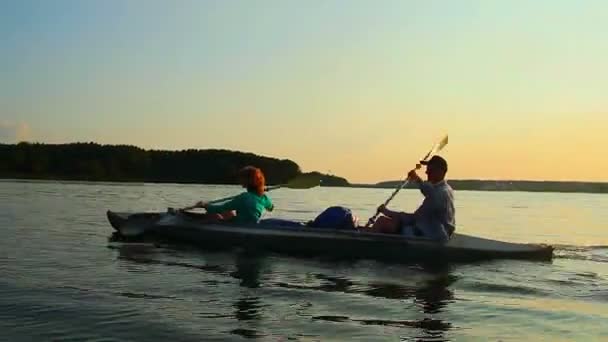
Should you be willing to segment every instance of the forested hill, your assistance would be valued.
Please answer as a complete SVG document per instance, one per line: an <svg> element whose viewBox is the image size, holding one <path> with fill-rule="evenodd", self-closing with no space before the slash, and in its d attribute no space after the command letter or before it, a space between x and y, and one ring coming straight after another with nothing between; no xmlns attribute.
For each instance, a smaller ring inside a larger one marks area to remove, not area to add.
<svg viewBox="0 0 608 342"><path fill-rule="evenodd" d="M268 184L280 184L285 183L302 173L299 164L287 159L279 159L242 152L216 149L171 151L155 150L145 150L134 146L122 145L102 145L93 143L48 144L34 143L20 143L18 144L0 144L0 177L5 178L52 179L65 180L169 182L219 184L235 184L237 172L242 166L253 165L262 169L266 176ZM326 178L331 176L317 174Z"/></svg>

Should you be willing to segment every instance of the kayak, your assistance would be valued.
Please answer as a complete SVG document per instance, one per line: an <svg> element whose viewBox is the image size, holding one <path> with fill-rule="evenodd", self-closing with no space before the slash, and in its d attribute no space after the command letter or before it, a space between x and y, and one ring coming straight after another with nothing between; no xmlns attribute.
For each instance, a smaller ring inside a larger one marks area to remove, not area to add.
<svg viewBox="0 0 608 342"><path fill-rule="evenodd" d="M158 236L169 240L188 243L203 247L240 247L294 255L311 256L345 257L351 259L372 259L396 262L407 262L415 260L442 261L471 261L497 259L551 260L553 256L553 247L545 244L527 244L507 242L454 233L448 242L442 243L422 238L413 238L390 234L371 233L360 230L344 230L292 225L260 224L248 226L219 223L203 223L195 216L173 211L150 213L123 213L107 211L107 218L118 234L133 235L133 228L140 231L136 234Z"/></svg>

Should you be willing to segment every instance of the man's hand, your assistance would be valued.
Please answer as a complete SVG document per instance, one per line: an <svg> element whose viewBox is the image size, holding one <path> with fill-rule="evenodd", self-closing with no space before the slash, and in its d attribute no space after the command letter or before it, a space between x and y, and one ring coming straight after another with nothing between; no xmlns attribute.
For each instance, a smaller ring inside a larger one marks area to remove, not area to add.
<svg viewBox="0 0 608 342"><path fill-rule="evenodd" d="M408 175L408 179L410 179L412 181L418 182L422 182L422 179L417 175L416 170L417 169L412 169L414 170L409 171Z"/></svg>
<svg viewBox="0 0 608 342"><path fill-rule="evenodd" d="M377 212L380 213L384 214L385 210L386 210L386 206L383 204L382 204L377 208Z"/></svg>

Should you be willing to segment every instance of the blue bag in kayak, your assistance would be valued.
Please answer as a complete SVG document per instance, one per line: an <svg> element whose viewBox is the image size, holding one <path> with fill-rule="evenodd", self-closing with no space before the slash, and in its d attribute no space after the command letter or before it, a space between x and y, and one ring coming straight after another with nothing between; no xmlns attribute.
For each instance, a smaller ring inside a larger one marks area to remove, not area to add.
<svg viewBox="0 0 608 342"><path fill-rule="evenodd" d="M312 221L310 221L308 225L311 227L322 228L345 229L355 229L358 221L356 217L352 213L350 209L340 206L333 206L326 209L320 214Z"/></svg>

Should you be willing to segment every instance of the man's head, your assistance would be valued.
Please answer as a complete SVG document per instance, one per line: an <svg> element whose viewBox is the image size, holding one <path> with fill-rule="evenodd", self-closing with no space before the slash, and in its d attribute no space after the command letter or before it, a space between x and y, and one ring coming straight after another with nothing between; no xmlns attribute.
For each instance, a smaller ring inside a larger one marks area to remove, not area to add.
<svg viewBox="0 0 608 342"><path fill-rule="evenodd" d="M430 160L426 161L421 161L421 165L426 165L426 172L428 181L432 183L437 183L444 180L446 174L448 169L447 161L443 158L435 154Z"/></svg>

